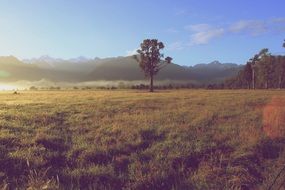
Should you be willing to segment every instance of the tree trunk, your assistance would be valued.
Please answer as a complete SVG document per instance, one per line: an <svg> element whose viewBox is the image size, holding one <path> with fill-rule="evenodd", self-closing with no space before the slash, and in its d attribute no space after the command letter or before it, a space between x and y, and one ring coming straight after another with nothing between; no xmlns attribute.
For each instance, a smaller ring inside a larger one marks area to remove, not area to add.
<svg viewBox="0 0 285 190"><path fill-rule="evenodd" d="M150 79L150 86L149 91L151 92L155 91L153 89L153 74L151 74Z"/></svg>
<svg viewBox="0 0 285 190"><path fill-rule="evenodd" d="M268 81L266 79L265 85L265 89L268 89Z"/></svg>
<svg viewBox="0 0 285 190"><path fill-rule="evenodd" d="M255 72L253 68L252 73L252 88L255 89Z"/></svg>
<svg viewBox="0 0 285 190"><path fill-rule="evenodd" d="M279 76L279 89L283 88L282 87L282 78L283 77Z"/></svg>

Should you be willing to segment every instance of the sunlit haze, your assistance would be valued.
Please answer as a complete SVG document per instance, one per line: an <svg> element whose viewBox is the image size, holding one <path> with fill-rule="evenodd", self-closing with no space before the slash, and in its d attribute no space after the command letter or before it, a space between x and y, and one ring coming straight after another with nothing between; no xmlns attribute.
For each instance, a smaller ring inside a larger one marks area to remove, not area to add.
<svg viewBox="0 0 285 190"><path fill-rule="evenodd" d="M4 91L9 90L7 91L14 90L15 90L19 88L18 86L6 84L0 84L0 91Z"/></svg>

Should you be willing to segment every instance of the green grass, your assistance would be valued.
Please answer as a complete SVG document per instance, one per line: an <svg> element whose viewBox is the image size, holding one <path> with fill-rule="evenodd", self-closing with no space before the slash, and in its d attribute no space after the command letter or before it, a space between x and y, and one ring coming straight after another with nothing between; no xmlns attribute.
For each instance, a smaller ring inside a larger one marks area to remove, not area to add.
<svg viewBox="0 0 285 190"><path fill-rule="evenodd" d="M10 92L0 92L0 187L11 189L20 188L38 189L42 188L57 189L190 189L264 189L269 186L285 162L285 125L281 122L285 115L284 105L285 101L285 91L277 91L218 90L214 91L204 90L193 90L161 91L153 93L149 93L142 91L25 91L15 95ZM267 107L277 96L279 103L270 107L273 111L266 112ZM280 135L272 137L263 127L268 127ZM274 125L266 124L265 116L276 121ZM274 185L279 186L285 177L281 176Z"/></svg>

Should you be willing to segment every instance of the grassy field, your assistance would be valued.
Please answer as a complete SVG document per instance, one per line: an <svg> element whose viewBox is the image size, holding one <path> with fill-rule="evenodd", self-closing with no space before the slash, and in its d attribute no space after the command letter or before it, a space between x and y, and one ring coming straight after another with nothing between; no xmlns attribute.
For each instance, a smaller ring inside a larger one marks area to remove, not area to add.
<svg viewBox="0 0 285 190"><path fill-rule="evenodd" d="M10 92L0 92L0 188L13 189L17 187L23 189L142 189L268 189L285 163L285 91L209 90L193 90L161 91L153 93L149 93L142 91L121 91L24 91L17 95ZM284 188L285 173L275 181L273 188Z"/></svg>

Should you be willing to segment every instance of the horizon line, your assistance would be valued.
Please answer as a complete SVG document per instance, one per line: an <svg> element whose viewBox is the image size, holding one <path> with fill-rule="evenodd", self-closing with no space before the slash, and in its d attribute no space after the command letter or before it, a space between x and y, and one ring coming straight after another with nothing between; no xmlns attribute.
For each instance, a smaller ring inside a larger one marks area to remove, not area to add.
<svg viewBox="0 0 285 190"><path fill-rule="evenodd" d="M96 56L92 58L87 56L82 56L82 55L75 57L66 58L58 57L54 57L47 54L45 54L37 57L25 58L21 58L14 55L0 55L0 59L2 57L13 57L22 62L25 63L29 64L30 63L24 61L27 61L38 60L42 58L49 58L54 60L63 61L68 61L70 62L77 59L82 58L82 62L93 61L97 59L101 60L108 59L125 58L133 56L133 55L118 56L100 57ZM232 64L241 65L245 65L246 63L225 62L222 62L216 59L215 60L208 62L204 62L196 63L192 64L184 65L177 63L172 63L178 65L182 66L189 67L201 64L210 64L216 62L218 62L222 64ZM47 61L46 61L47 63L49 62ZM32 64L31 62L30 64Z"/></svg>

